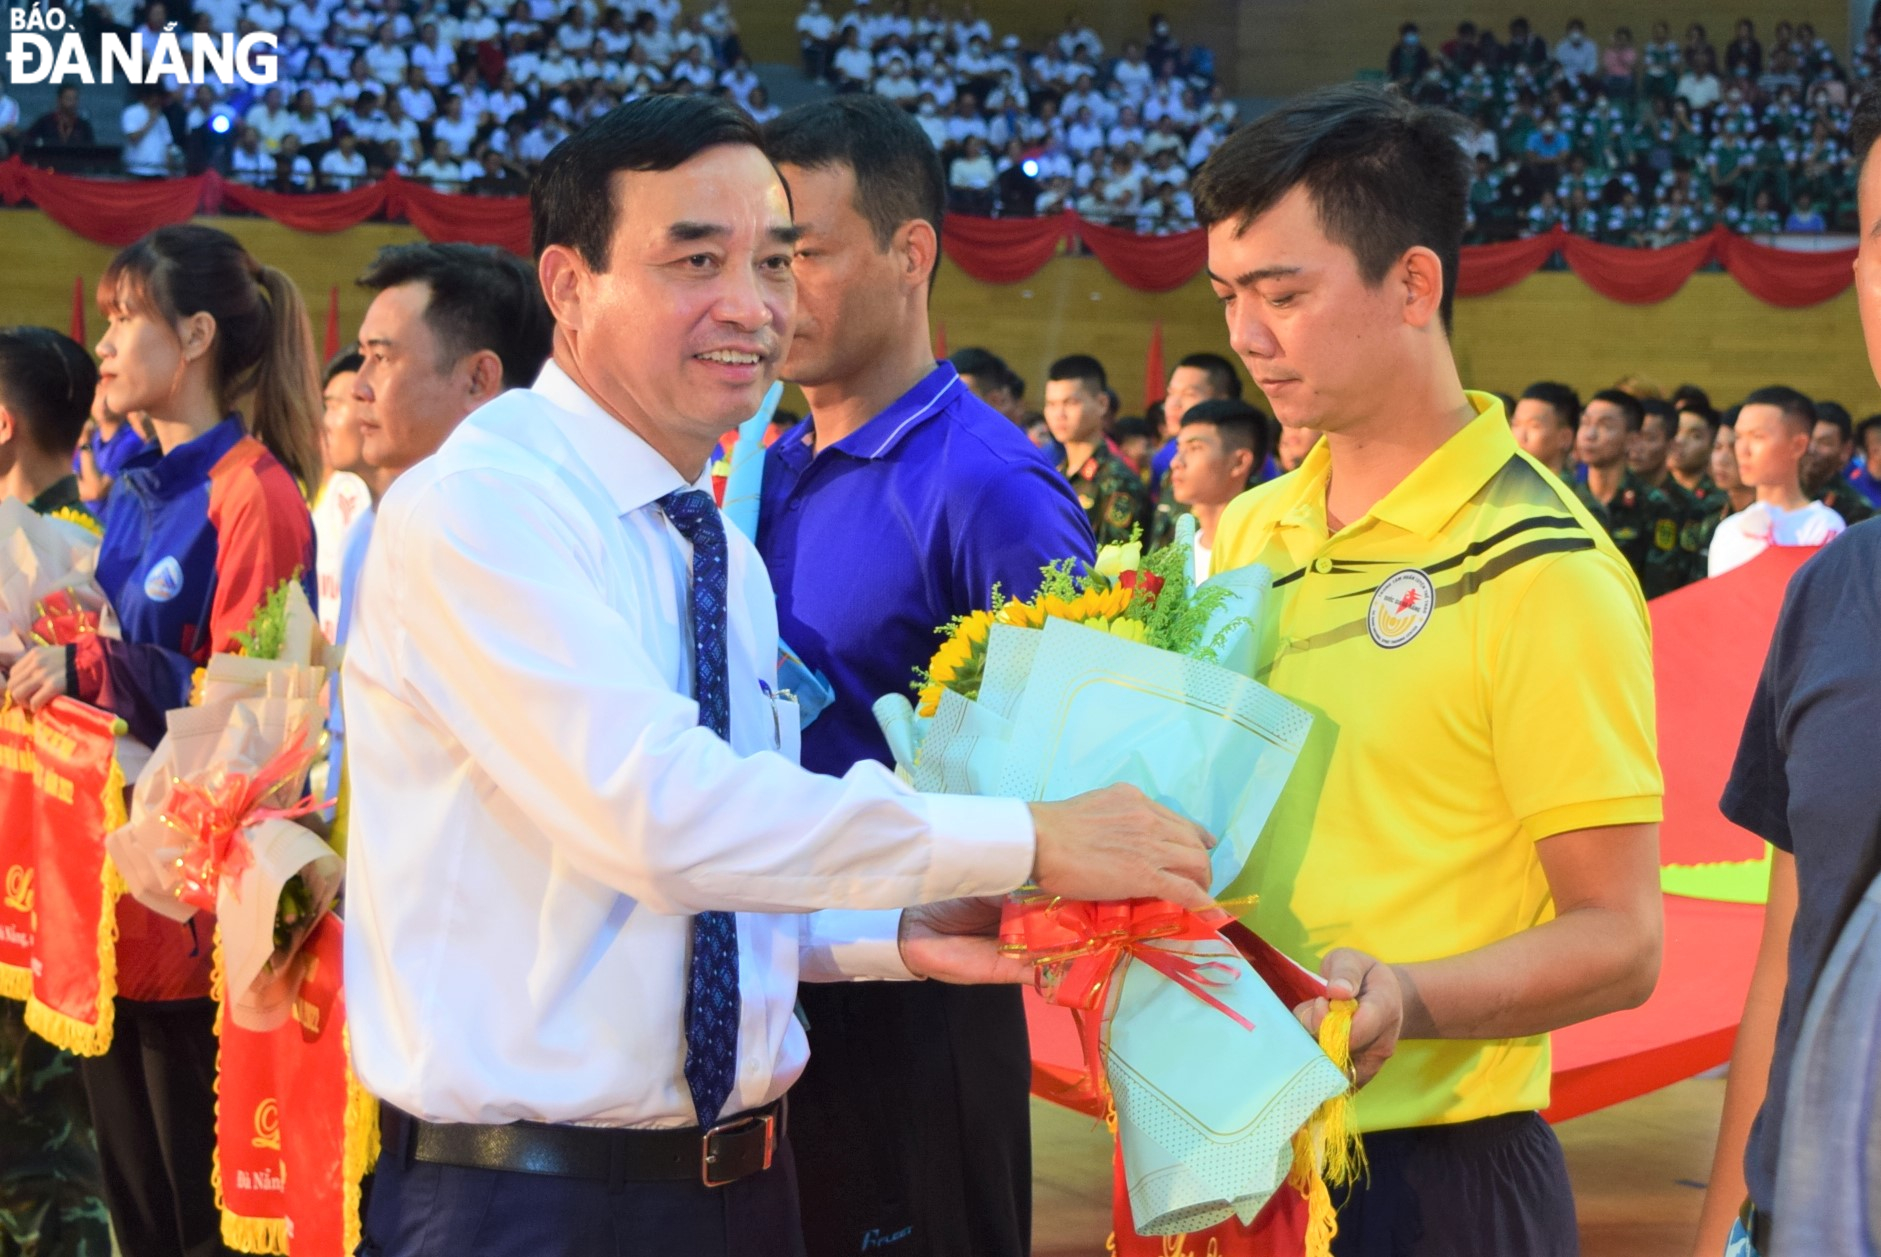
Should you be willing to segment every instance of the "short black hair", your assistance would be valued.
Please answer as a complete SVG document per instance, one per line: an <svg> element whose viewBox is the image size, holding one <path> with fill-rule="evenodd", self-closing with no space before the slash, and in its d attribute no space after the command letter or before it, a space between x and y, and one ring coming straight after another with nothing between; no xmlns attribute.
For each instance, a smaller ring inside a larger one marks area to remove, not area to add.
<svg viewBox="0 0 1881 1257"><path fill-rule="evenodd" d="M954 352L948 359L960 376L972 376L984 380L991 385L1004 387L1016 398L1020 393L1011 387L1012 373L1006 362L997 355L982 347L968 347Z"/></svg>
<svg viewBox="0 0 1881 1257"><path fill-rule="evenodd" d="M1242 384L1233 364L1221 355L1208 352L1188 354L1176 364L1177 368L1189 368L1204 371L1208 375L1211 387L1221 398L1238 399L1242 396Z"/></svg>
<svg viewBox="0 0 1881 1257"><path fill-rule="evenodd" d="M1429 247L1440 259L1443 283L1440 311L1446 333L1451 329L1460 252L1465 225L1472 164L1459 143L1464 119L1446 110L1418 105L1383 85L1351 83L1322 88L1303 95L1233 132L1210 156L1192 182L1196 218L1205 229L1230 219L1242 231L1298 185L1307 187L1326 237L1354 253L1364 282L1375 287L1411 247Z"/></svg>
<svg viewBox="0 0 1881 1257"><path fill-rule="evenodd" d="M23 325L0 329L0 400L19 418L24 435L41 453L69 458L75 450L89 415L98 380L98 369L85 349L67 336L47 327Z"/></svg>
<svg viewBox="0 0 1881 1257"><path fill-rule="evenodd" d="M1084 354L1075 354L1059 358L1050 365L1047 378L1051 381L1076 380L1089 384L1093 392L1101 394L1108 393L1108 379L1104 367L1095 357Z"/></svg>
<svg viewBox="0 0 1881 1257"><path fill-rule="evenodd" d="M1661 419L1664 433L1668 440L1676 435L1677 419L1677 411L1671 403L1658 398L1642 398L1640 402L1642 416L1641 429L1643 430L1645 417L1655 416Z"/></svg>
<svg viewBox="0 0 1881 1257"><path fill-rule="evenodd" d="M1774 385L1758 389L1747 396L1740 407L1754 405L1767 405L1775 407L1804 432L1812 432L1817 419L1817 409L1813 401L1800 391L1788 386Z"/></svg>
<svg viewBox="0 0 1881 1257"><path fill-rule="evenodd" d="M1847 445L1853 438L1853 423L1851 413L1838 402L1830 400L1820 400L1815 403L1815 423L1830 423L1838 430L1842 443Z"/></svg>
<svg viewBox="0 0 1881 1257"><path fill-rule="evenodd" d="M1157 441L1157 428L1144 416L1127 416L1117 422L1111 435L1119 441L1133 437L1140 437L1153 443Z"/></svg>
<svg viewBox="0 0 1881 1257"><path fill-rule="evenodd" d="M355 348L349 348L335 355L322 369L321 382L323 387L330 384L334 378L342 374L358 372L364 363L363 355Z"/></svg>
<svg viewBox="0 0 1881 1257"><path fill-rule="evenodd" d="M1877 140L1881 138L1881 91L1869 90L1863 92L1851 116L1849 146L1858 170L1864 165Z"/></svg>
<svg viewBox="0 0 1881 1257"><path fill-rule="evenodd" d="M558 143L539 169L531 186L532 252L538 259L550 244L573 248L592 271L607 271L612 233L620 210L613 195L613 176L620 172L661 172L673 170L709 148L725 145L748 145L762 150L762 135L744 110L719 97L662 94L643 97L615 108Z"/></svg>
<svg viewBox="0 0 1881 1257"><path fill-rule="evenodd" d="M1597 392L1588 399L1587 405L1597 402L1603 402L1617 407L1622 411L1626 430L1629 434L1638 432L1643 428L1644 410L1639 399L1630 394L1618 389L1605 389Z"/></svg>
<svg viewBox="0 0 1881 1257"><path fill-rule="evenodd" d="M1220 398L1199 403L1185 412L1181 424L1184 429L1195 424L1205 424L1216 427L1225 449L1248 449L1253 455L1253 471L1258 472L1269 456L1269 420L1264 412L1238 399Z"/></svg>
<svg viewBox="0 0 1881 1257"><path fill-rule="evenodd" d="M1708 393L1702 388L1692 383L1683 383L1678 386L1671 395L1672 404L1680 411L1694 408L1694 404L1707 412L1713 409Z"/></svg>
<svg viewBox="0 0 1881 1257"><path fill-rule="evenodd" d="M532 383L552 349L553 324L534 269L514 255L496 247L456 243L417 243L383 247L358 280L360 286L375 292L410 283L425 283L430 289L424 320L439 342L447 363L484 349L496 354L502 365L504 387L526 387Z"/></svg>
<svg viewBox="0 0 1881 1257"><path fill-rule="evenodd" d="M1881 414L1874 414L1862 420L1855 430L1855 438L1859 447L1865 450L1870 432L1881 431ZM1881 475L1881 467L1871 467L1869 471L1871 475Z"/></svg>
<svg viewBox="0 0 1881 1257"><path fill-rule="evenodd" d="M854 209L870 224L878 252L886 250L902 225L916 219L929 223L939 240L946 201L946 182L938 152L911 114L884 98L862 92L805 103L781 115L764 127L763 142L772 162L814 169L846 164L855 175Z"/></svg>
<svg viewBox="0 0 1881 1257"><path fill-rule="evenodd" d="M1691 414L1696 415L1704 421L1711 435L1714 439L1720 426L1720 417L1717 411L1706 402L1694 400L1688 400L1676 407L1678 415Z"/></svg>
<svg viewBox="0 0 1881 1257"><path fill-rule="evenodd" d="M1563 383L1552 381L1538 381L1528 386L1522 394L1522 398L1541 401L1555 411L1558 417L1570 431L1578 431L1582 405L1577 392L1571 387Z"/></svg>

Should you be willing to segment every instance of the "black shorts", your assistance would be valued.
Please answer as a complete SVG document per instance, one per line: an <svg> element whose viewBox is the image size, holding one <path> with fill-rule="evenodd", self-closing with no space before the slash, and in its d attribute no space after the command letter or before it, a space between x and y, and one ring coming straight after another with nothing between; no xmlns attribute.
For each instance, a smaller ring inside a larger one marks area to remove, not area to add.
<svg viewBox="0 0 1881 1257"><path fill-rule="evenodd" d="M1337 1235L1332 1246L1335 1257L1578 1257L1579 1243L1573 1199L1562 1149L1551 1128L1535 1112L1522 1112L1457 1124L1380 1132L1364 1137L1370 1173L1340 1202Z"/></svg>

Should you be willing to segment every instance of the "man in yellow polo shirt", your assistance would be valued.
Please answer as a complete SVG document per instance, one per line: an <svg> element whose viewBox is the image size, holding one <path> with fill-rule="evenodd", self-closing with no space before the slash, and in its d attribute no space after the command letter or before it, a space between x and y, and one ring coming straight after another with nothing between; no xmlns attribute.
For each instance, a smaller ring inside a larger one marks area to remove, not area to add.
<svg viewBox="0 0 1881 1257"><path fill-rule="evenodd" d="M1217 569L1264 562L1277 577L1264 631L1263 681L1315 714L1313 736L1245 873L1227 896L1258 895L1248 920L1263 936L1361 1002L1352 1037L1361 1078L1377 1073L1356 1100L1372 1172L1340 1207L1339 1257L1562 1257L1579 1252L1571 1193L1559 1144L1536 1112L1549 1102L1549 1030L1642 1002L1656 982L1662 927L1656 865L1662 782L1656 758L1648 617L1627 563L1574 497L1515 444L1498 400L1462 389L1448 334L1469 177L1448 116L1363 84L1311 92L1235 133L1210 157L1193 189L1232 343L1284 426L1325 434L1296 472L1239 497L1218 524Z"/></svg>

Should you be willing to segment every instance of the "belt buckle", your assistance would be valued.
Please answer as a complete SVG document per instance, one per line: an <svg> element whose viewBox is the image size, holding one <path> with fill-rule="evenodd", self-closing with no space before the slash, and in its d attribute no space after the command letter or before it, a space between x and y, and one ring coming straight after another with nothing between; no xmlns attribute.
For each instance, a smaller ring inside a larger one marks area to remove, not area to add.
<svg viewBox="0 0 1881 1257"><path fill-rule="evenodd" d="M776 1146L776 1112L772 1111L761 1115L750 1115L719 1123L706 1131L701 1142L701 1176L703 1184L709 1188L725 1186L751 1174L771 1168Z"/></svg>

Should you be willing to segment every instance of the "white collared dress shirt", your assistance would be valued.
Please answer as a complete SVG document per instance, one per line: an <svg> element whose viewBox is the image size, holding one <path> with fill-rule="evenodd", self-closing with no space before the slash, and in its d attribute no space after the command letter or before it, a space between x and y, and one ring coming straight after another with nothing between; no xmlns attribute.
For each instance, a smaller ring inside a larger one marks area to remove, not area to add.
<svg viewBox="0 0 1881 1257"><path fill-rule="evenodd" d="M550 362L532 389L510 391L467 418L436 455L403 475L381 503L346 658L343 684L352 798L347 883L346 975L354 1068L371 1093L426 1121L494 1123L525 1120L639 1127L684 1127L696 1121L682 1069L691 913L736 910L742 1008L733 1114L777 1099L803 1070L808 1046L793 1011L797 981L908 977L895 943L896 914L878 909L1012 889L1029 875L1035 845L1029 813L1018 801L916 794L874 762L832 779L796 767L796 709L774 695L777 628L771 584L751 544L728 529L730 745L698 724L689 607L690 549L656 502L688 484L665 460Z"/></svg>

